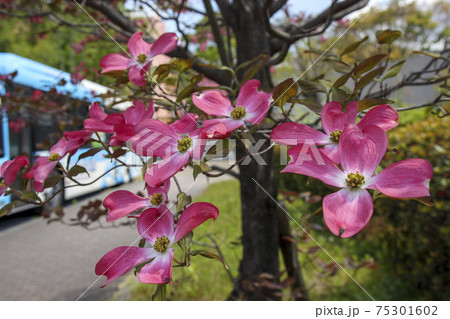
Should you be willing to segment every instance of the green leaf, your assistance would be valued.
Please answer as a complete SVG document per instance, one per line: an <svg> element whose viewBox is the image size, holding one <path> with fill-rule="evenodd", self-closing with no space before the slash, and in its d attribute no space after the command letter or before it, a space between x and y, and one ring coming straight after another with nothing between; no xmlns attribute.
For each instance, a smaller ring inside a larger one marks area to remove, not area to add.
<svg viewBox="0 0 450 319"><path fill-rule="evenodd" d="M352 74L352 72L350 72L348 73L343 75L336 80L332 86L332 88L338 88L345 84L351 76Z"/></svg>
<svg viewBox="0 0 450 319"><path fill-rule="evenodd" d="M387 104L394 104L395 102L391 100L385 99L375 99L367 98L358 101L358 112L369 108L375 106Z"/></svg>
<svg viewBox="0 0 450 319"><path fill-rule="evenodd" d="M30 192L23 194L21 197L21 199L26 200L33 200L37 202L42 202L41 198L34 192Z"/></svg>
<svg viewBox="0 0 450 319"><path fill-rule="evenodd" d="M68 176L70 177L74 177L80 174L85 173L89 176L90 176L85 167L77 165L74 165L68 172Z"/></svg>
<svg viewBox="0 0 450 319"><path fill-rule="evenodd" d="M269 56L265 55L246 70L243 76L242 83L241 81L241 86L247 82L248 80L252 79L254 75L258 72L265 66L269 59Z"/></svg>
<svg viewBox="0 0 450 319"><path fill-rule="evenodd" d="M361 40L351 44L344 49L340 56L342 57L343 56L354 51L364 42L368 39L368 36L367 36Z"/></svg>
<svg viewBox="0 0 450 319"><path fill-rule="evenodd" d="M394 77L400 72L406 60L403 60L391 66L382 79L383 81L386 79Z"/></svg>
<svg viewBox="0 0 450 319"><path fill-rule="evenodd" d="M10 214L15 207L18 202L19 201L14 201L7 204L1 208L0 209L0 217L2 217L6 215Z"/></svg>
<svg viewBox="0 0 450 319"><path fill-rule="evenodd" d="M105 158L112 158L116 159L121 156L125 154L128 151L125 149L118 149L116 150L110 155L111 154L105 155Z"/></svg>
<svg viewBox="0 0 450 319"><path fill-rule="evenodd" d="M200 165L195 165L194 163L193 168L193 176L194 180L197 178L200 173L202 173L202 169L201 169Z"/></svg>
<svg viewBox="0 0 450 319"><path fill-rule="evenodd" d="M178 58L173 61L173 65L177 68L175 69L181 73L189 69L191 69L194 63L194 59L193 58L187 59Z"/></svg>
<svg viewBox="0 0 450 319"><path fill-rule="evenodd" d="M355 67L354 72L355 76L359 76L363 73L368 71L375 67L382 59L386 57L386 54L378 54L380 55L375 55L368 58L360 63Z"/></svg>
<svg viewBox="0 0 450 319"><path fill-rule="evenodd" d="M201 63L200 63L197 65L210 68L215 69L226 71L227 71L234 75L235 73L236 72L232 69L226 66L221 66L209 64Z"/></svg>
<svg viewBox="0 0 450 319"><path fill-rule="evenodd" d="M397 39L401 37L402 33L401 31L397 30L393 30L387 29L389 30L381 31L377 31L376 34L378 43L382 44L386 44L390 45Z"/></svg>
<svg viewBox="0 0 450 319"><path fill-rule="evenodd" d="M332 91L332 100L339 102L344 108L351 100L352 102L353 98L350 94L347 93L343 90L339 88L333 88Z"/></svg>
<svg viewBox="0 0 450 319"><path fill-rule="evenodd" d="M383 66L365 74L357 83L356 81L355 87L353 92L356 93L367 85L377 76L384 72L385 68L384 66Z"/></svg>
<svg viewBox="0 0 450 319"><path fill-rule="evenodd" d="M180 248L187 254L190 250L190 244L192 239L194 235L194 234L192 231L190 232L180 240L177 243Z"/></svg>
<svg viewBox="0 0 450 319"><path fill-rule="evenodd" d="M328 58L326 59L324 59L324 61L330 63L335 71L339 73L347 73L351 71L352 69L353 68L349 65L339 60Z"/></svg>
<svg viewBox="0 0 450 319"><path fill-rule="evenodd" d="M295 102L299 104L304 105L314 112L318 114L322 111L323 106L318 102L315 100L311 98L307 98L303 99L295 100Z"/></svg>
<svg viewBox="0 0 450 319"><path fill-rule="evenodd" d="M53 176L48 177L44 183L44 188L51 188L57 185L63 176L61 175L57 175Z"/></svg>
<svg viewBox="0 0 450 319"><path fill-rule="evenodd" d="M245 62L241 64L235 68L235 72L239 71L239 70L247 68L248 66L257 61L261 59L264 59L268 56L265 54L261 54L251 60Z"/></svg>
<svg viewBox="0 0 450 319"><path fill-rule="evenodd" d="M185 193L183 192L181 192L177 194L177 207L176 205L177 211L178 213L182 211L183 210L185 206L189 205L192 201L192 198Z"/></svg>
<svg viewBox="0 0 450 319"><path fill-rule="evenodd" d="M182 90L178 95L176 101L179 102L188 97L194 92L196 87L196 83L191 83Z"/></svg>
<svg viewBox="0 0 450 319"><path fill-rule="evenodd" d="M326 89L322 84L306 80L298 80L297 82L299 86L302 90L304 94L313 94L318 92L322 92L326 93Z"/></svg>
<svg viewBox="0 0 450 319"><path fill-rule="evenodd" d="M92 148L85 152L79 155L78 160L84 159L85 158L94 156L96 154L103 149L102 147L98 147L96 148Z"/></svg>
<svg viewBox="0 0 450 319"><path fill-rule="evenodd" d="M190 254L188 255L195 256L199 255L209 259L214 259L220 261L228 271L229 269L229 268L226 264L224 259L223 258L219 256L209 252L205 250L194 250L188 253Z"/></svg>
<svg viewBox="0 0 450 319"><path fill-rule="evenodd" d="M139 240L139 245L137 245L141 248L143 248L145 246L146 242L145 238L141 238L140 242Z"/></svg>
<svg viewBox="0 0 450 319"><path fill-rule="evenodd" d="M281 107L285 105L290 99L295 97L297 95L298 91L298 86L297 86L292 78L290 78L280 83L275 87L274 87L272 91L273 93L273 99L277 105Z"/></svg>

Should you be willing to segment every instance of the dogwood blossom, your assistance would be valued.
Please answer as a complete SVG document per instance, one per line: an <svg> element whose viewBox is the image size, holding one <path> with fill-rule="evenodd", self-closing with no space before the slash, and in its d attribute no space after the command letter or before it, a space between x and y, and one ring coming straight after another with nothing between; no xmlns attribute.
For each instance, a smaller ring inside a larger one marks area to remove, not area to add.
<svg viewBox="0 0 450 319"><path fill-rule="evenodd" d="M292 146L305 143L307 140L312 142L317 145L325 145L320 150L336 163L339 163L338 144L342 131L347 124L354 124L356 120L358 111L358 106L357 102L350 102L343 111L340 103L334 101L326 104L323 108L321 114L322 124L325 134L306 125L293 122L288 122L281 124L274 129L270 135L272 140L281 144ZM398 114L396 110L388 105L381 105L371 109L362 119L357 125L361 129L369 125L377 125L385 131L390 130L398 125Z"/></svg>
<svg viewBox="0 0 450 319"><path fill-rule="evenodd" d="M284 173L290 172L310 176L320 180L330 186L342 188L338 191L326 196L323 201L323 211L325 222L332 233L346 238L354 235L364 228L371 218L373 211L373 202L370 194L366 189L375 189L388 196L402 199L429 196L429 182L433 173L431 165L428 161L421 159L410 159L401 161L386 168L380 173L375 175L375 171L387 149L387 137L383 129L374 125L368 125L361 128L354 124L347 124L341 135L339 143L340 168L320 149L313 153L314 146L304 144L292 147L287 153L292 159L282 171Z"/></svg>
<svg viewBox="0 0 450 319"><path fill-rule="evenodd" d="M209 219L215 220L219 213L218 208L209 203L203 202L192 204L183 211L177 223L176 227L174 227L174 219L170 211L164 205L158 209L154 208L150 208L146 210L139 216L137 226L139 234L152 246L149 248L131 247L125 246L115 248L102 257L96 266L95 271L97 275L105 275L107 279L104 286L138 266L147 263L140 269L138 278L142 283L163 284L172 283L171 278L174 249L172 246L194 229Z"/></svg>

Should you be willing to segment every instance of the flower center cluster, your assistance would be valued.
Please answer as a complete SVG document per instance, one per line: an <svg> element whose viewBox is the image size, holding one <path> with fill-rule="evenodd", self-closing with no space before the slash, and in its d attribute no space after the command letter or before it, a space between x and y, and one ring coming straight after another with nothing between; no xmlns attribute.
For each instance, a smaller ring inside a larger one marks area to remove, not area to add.
<svg viewBox="0 0 450 319"><path fill-rule="evenodd" d="M239 107L234 108L232 112L231 111L231 115L234 120L238 120L243 118L246 114L246 110L241 106L237 106Z"/></svg>
<svg viewBox="0 0 450 319"><path fill-rule="evenodd" d="M5 185L6 187L6 184L4 180L3 179L0 183L0 186L4 187Z"/></svg>
<svg viewBox="0 0 450 319"><path fill-rule="evenodd" d="M49 161L55 162L53 161L58 161L61 157L60 155L56 153L52 153L49 157Z"/></svg>
<svg viewBox="0 0 450 319"><path fill-rule="evenodd" d="M163 235L163 236L157 238L153 246L154 250L161 253L164 253L167 249L170 242L170 241L167 237Z"/></svg>
<svg viewBox="0 0 450 319"><path fill-rule="evenodd" d="M150 199L151 204L157 206L161 204L163 200L163 197L161 193L156 193L152 195Z"/></svg>
<svg viewBox="0 0 450 319"><path fill-rule="evenodd" d="M185 137L177 141L178 143L178 147L177 145L178 150L182 153L186 152L191 146L192 144L192 139L188 136Z"/></svg>
<svg viewBox="0 0 450 319"><path fill-rule="evenodd" d="M144 54L142 53L137 56L137 61L141 64L145 63L147 59L147 56Z"/></svg>
<svg viewBox="0 0 450 319"><path fill-rule="evenodd" d="M360 171L356 171L356 173L351 173L347 175L347 179L345 180L347 184L348 187L353 191L357 190L358 189L365 183L365 179L363 175L358 172Z"/></svg>
<svg viewBox="0 0 450 319"><path fill-rule="evenodd" d="M331 142L336 143L338 143L340 138L340 136L342 132L343 131L337 130L333 131L330 135L330 138L329 138Z"/></svg>

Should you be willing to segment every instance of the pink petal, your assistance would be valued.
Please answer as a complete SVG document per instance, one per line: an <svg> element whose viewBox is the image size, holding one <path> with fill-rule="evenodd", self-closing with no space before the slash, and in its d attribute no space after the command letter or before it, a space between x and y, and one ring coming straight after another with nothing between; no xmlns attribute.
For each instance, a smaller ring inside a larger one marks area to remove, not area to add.
<svg viewBox="0 0 450 319"><path fill-rule="evenodd" d="M257 124L261 123L264 119L270 107L270 101L272 97L272 93L266 93L258 90L261 85L260 81L254 79L245 83L241 88L238 95L236 103L236 107L241 106L245 108L247 113L244 119L253 124Z"/></svg>
<svg viewBox="0 0 450 319"><path fill-rule="evenodd" d="M137 100L133 102L133 106L130 107L125 110L123 114L126 123L129 124L135 125L139 122L146 119L151 119L154 113L153 100L151 101L149 106L147 110L143 102L139 100Z"/></svg>
<svg viewBox="0 0 450 319"><path fill-rule="evenodd" d="M165 284L169 283L172 284L171 278L172 270L172 266L174 250L173 248L168 248L164 254L158 254L153 261L146 265L140 270L139 274L139 278L140 282L144 283L157 284Z"/></svg>
<svg viewBox="0 0 450 319"><path fill-rule="evenodd" d="M203 128L198 128L190 134L189 135L192 139L192 143L193 147L189 151L189 156L195 160L201 160L202 157L206 146L207 140L206 133Z"/></svg>
<svg viewBox="0 0 450 319"><path fill-rule="evenodd" d="M227 130L226 126L222 123L217 123L206 126L203 130L207 139L224 139L230 136L231 132Z"/></svg>
<svg viewBox="0 0 450 319"><path fill-rule="evenodd" d="M285 145L311 144L322 145L330 144L331 142L328 136L323 133L312 128L306 125L293 122L286 122L274 128L270 136L271 140L279 143Z"/></svg>
<svg viewBox="0 0 450 319"><path fill-rule="evenodd" d="M111 147L113 145L111 141L113 138L118 141L119 145L123 144L123 142L127 141L133 138L136 134L134 125L130 124L122 124L118 125L115 125L114 128L115 135L111 138L110 143Z"/></svg>
<svg viewBox="0 0 450 319"><path fill-rule="evenodd" d="M323 214L326 223L331 232L337 236L342 232L341 237L346 238L353 236L364 228L371 218L373 211L373 201L368 191L364 189L361 189L357 191L352 191L348 189L342 189L342 190L326 196L323 201Z"/></svg>
<svg viewBox="0 0 450 319"><path fill-rule="evenodd" d="M34 163L30 171L26 173L23 177L27 179L35 179L33 184L34 188L37 192L44 192L44 185L45 181L51 173L57 164L57 161L49 161L47 157L38 157Z"/></svg>
<svg viewBox="0 0 450 319"><path fill-rule="evenodd" d="M105 198L102 205L110 211L107 214L107 222L112 222L121 218L137 210L142 208L149 207L150 204L149 199L140 197L133 193L129 191L123 190L119 190L112 193Z"/></svg>
<svg viewBox="0 0 450 319"><path fill-rule="evenodd" d="M145 85L146 83L144 76L145 72L142 72L142 71L141 67L137 66L132 66L129 70L128 74L130 82L140 87Z"/></svg>
<svg viewBox="0 0 450 319"><path fill-rule="evenodd" d="M170 179L165 180L160 184L155 187L149 186L149 181L150 175L149 175L146 173L144 177L145 178L146 186L148 190L153 189L161 189L167 193L169 192L170 186Z"/></svg>
<svg viewBox="0 0 450 319"><path fill-rule="evenodd" d="M148 169L146 173L149 176L145 179L150 187L156 187L162 184L162 182L172 177L186 165L188 164L189 160L189 156L188 152L184 153L176 153L158 163L153 165Z"/></svg>
<svg viewBox="0 0 450 319"><path fill-rule="evenodd" d="M64 133L63 137L69 140L72 139L81 139L85 141L89 140L91 137L93 133L91 131L83 130L80 130L76 131L70 131L64 132Z"/></svg>
<svg viewBox="0 0 450 319"><path fill-rule="evenodd" d="M209 219L217 220L216 219L219 213L218 207L206 202L201 202L199 203L195 203L186 208L181 215L178 221L175 232L175 238L174 242L177 242L185 236L194 229Z"/></svg>
<svg viewBox="0 0 450 319"><path fill-rule="evenodd" d="M165 236L169 239L171 243L174 243L174 220L172 214L166 206L162 206L158 209L154 208L150 208L142 212L138 219L137 227L139 235L144 238L153 245L158 237Z"/></svg>
<svg viewBox="0 0 450 319"><path fill-rule="evenodd" d="M347 105L344 112L342 110L342 105L337 102L333 101L326 104L322 110L321 114L322 124L324 130L327 135L330 135L333 131L338 130L342 131L347 124L354 124L356 120L358 108L357 102L352 102Z"/></svg>
<svg viewBox="0 0 450 319"><path fill-rule="evenodd" d="M220 119L214 119L203 121L203 125L206 127L218 124L219 123L223 124L225 127L227 132L232 132L232 131L245 125L245 124L244 120L235 120L231 118L222 118Z"/></svg>
<svg viewBox="0 0 450 319"><path fill-rule="evenodd" d="M130 53L133 58L135 59L137 58L139 54L145 54L147 57L149 54L151 45L143 40L142 39L143 33L141 32L135 32L130 38L127 45Z"/></svg>
<svg viewBox="0 0 450 319"><path fill-rule="evenodd" d="M376 189L386 195L397 198L408 198L425 197L430 196L429 191L429 183L433 173L432 165L427 161L422 159L407 159L391 165L375 176L370 181L371 185L366 187Z"/></svg>
<svg viewBox="0 0 450 319"><path fill-rule="evenodd" d="M368 112L357 125L362 130L365 126L371 125L375 125L381 127L385 132L395 127L399 124L398 121L399 116L397 111L389 105L381 105L376 107L375 107L368 111Z"/></svg>
<svg viewBox="0 0 450 319"><path fill-rule="evenodd" d="M120 71L125 70L129 67L132 60L129 59L119 54L115 53L111 53L103 57L100 61L100 65L102 69L101 73L106 73L114 71Z"/></svg>
<svg viewBox="0 0 450 319"><path fill-rule="evenodd" d="M333 161L327 157L318 149L314 145L308 144L303 144L301 145L295 146L289 149L288 154L290 156L291 160L285 168L280 172L285 173L289 172L313 177L320 180L329 185L339 187L344 187L346 175L339 169Z"/></svg>
<svg viewBox="0 0 450 319"><path fill-rule="evenodd" d="M171 51L177 46L178 38L175 33L164 33L154 42L151 48L149 57L151 58L157 55L167 53Z"/></svg>
<svg viewBox="0 0 450 319"><path fill-rule="evenodd" d="M182 118L176 121L169 126L177 133L180 134L188 134L195 130L196 129L198 125L197 121L198 117L198 115L194 113L187 113L182 116Z"/></svg>
<svg viewBox="0 0 450 319"><path fill-rule="evenodd" d="M169 156L175 152L177 152L177 141L179 137L176 133L167 123L158 120L148 119L140 122L135 128L136 135L130 140L133 148L138 155L160 157Z"/></svg>
<svg viewBox="0 0 450 319"><path fill-rule="evenodd" d="M86 119L83 123L84 127L84 129L88 130L92 132L102 132L111 134L114 133L114 126L109 124L107 124L102 120L95 119L89 118L90 119Z"/></svg>
<svg viewBox="0 0 450 319"><path fill-rule="evenodd" d="M89 111L89 117L93 119L95 119L104 120L107 116L107 115L103 110L99 104L98 102L95 102L91 104Z"/></svg>
<svg viewBox="0 0 450 319"><path fill-rule="evenodd" d="M363 174L363 176L367 178L372 176L384 155L387 149L388 140L385 132L380 127L371 125L365 127L361 130L355 124L349 124L343 131L340 137L339 144L340 163L343 169L346 174L358 171Z"/></svg>
<svg viewBox="0 0 450 319"><path fill-rule="evenodd" d="M84 144L85 141L80 138L66 140L63 136L56 144L50 148L50 154L54 153L59 154L61 158L65 156L68 153L74 153L80 146Z"/></svg>
<svg viewBox="0 0 450 319"><path fill-rule="evenodd" d="M103 275L107 277L107 280L102 287L110 283L119 277L125 274L137 266L150 260L156 257L157 253L151 248L145 248L122 246L123 247L118 247L105 254L96 265L95 270L96 275L102 276Z"/></svg>
<svg viewBox="0 0 450 319"><path fill-rule="evenodd" d="M17 177L17 175L21 168L25 166L29 165L29 161L28 157L22 155L17 157L12 160L9 160L3 163L0 170L2 176L4 180L5 184L9 186L13 184Z"/></svg>
<svg viewBox="0 0 450 319"><path fill-rule="evenodd" d="M340 160L339 149L338 144L334 143L332 143L327 145L326 145L320 149L322 153L332 160L335 163L340 164Z"/></svg>
<svg viewBox="0 0 450 319"><path fill-rule="evenodd" d="M233 110L233 108L230 101L217 90L209 90L204 92L197 96L193 94L192 99L193 103L201 110L206 113L212 116L229 116Z"/></svg>

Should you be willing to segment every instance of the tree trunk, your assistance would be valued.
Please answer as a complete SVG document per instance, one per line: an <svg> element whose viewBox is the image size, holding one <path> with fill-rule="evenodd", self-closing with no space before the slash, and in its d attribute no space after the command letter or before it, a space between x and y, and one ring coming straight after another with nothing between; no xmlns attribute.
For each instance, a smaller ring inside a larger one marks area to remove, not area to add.
<svg viewBox="0 0 450 319"><path fill-rule="evenodd" d="M277 222L277 213L276 204L261 188L268 192L273 198L277 198L277 185L273 168L273 151L261 155L266 164L262 165L252 158L250 162L240 165L240 181L242 206L243 256L241 263L240 276L238 284L239 297L248 300L278 300L282 297L278 286L279 264L278 252L279 240ZM237 45L237 56L239 64L252 59L263 53L269 54L269 40L265 32L264 23L261 19L260 10L258 1L236 1L234 4L237 14L236 18L235 33ZM261 81L263 89L269 89L270 79L266 71L262 70L254 77ZM245 153L238 146L237 157L241 158ZM255 142L266 137L254 133ZM266 140L260 150L270 146L270 141Z"/></svg>

